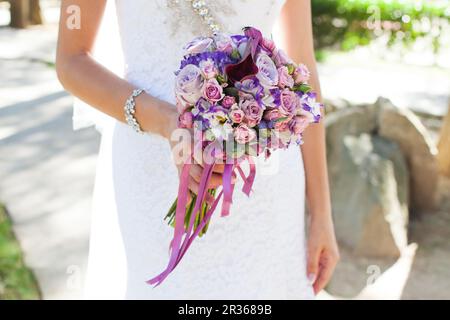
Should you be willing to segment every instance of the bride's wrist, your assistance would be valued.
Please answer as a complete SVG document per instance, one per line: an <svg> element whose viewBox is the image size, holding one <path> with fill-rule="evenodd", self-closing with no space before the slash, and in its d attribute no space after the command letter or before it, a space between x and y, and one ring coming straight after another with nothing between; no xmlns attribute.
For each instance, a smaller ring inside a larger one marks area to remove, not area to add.
<svg viewBox="0 0 450 320"><path fill-rule="evenodd" d="M142 131L155 133L160 135L167 139L169 139L177 123L177 114L176 109L172 104L155 98L145 93L136 98L136 103L135 116L142 130Z"/></svg>

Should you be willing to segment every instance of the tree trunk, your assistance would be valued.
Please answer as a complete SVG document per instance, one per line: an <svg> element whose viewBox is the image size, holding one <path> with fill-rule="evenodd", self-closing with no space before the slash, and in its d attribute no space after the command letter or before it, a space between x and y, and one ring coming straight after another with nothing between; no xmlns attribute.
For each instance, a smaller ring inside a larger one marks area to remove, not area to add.
<svg viewBox="0 0 450 320"><path fill-rule="evenodd" d="M450 105L448 112L444 120L440 135L440 139L438 145L439 152L438 155L438 160L439 166L441 173L445 175L450 177Z"/></svg>
<svg viewBox="0 0 450 320"><path fill-rule="evenodd" d="M29 0L10 0L10 7L11 19L10 26L14 28L26 28L29 24L30 8L29 4L30 6Z"/></svg>
<svg viewBox="0 0 450 320"><path fill-rule="evenodd" d="M30 23L34 25L42 24L43 22L40 5L39 0L29 0L30 2L30 10L29 15L30 13L29 20L30 18Z"/></svg>
<svg viewBox="0 0 450 320"><path fill-rule="evenodd" d="M10 26L16 28L25 28L30 25L42 24L43 22L39 1L40 0L9 0L10 4L11 20Z"/></svg>

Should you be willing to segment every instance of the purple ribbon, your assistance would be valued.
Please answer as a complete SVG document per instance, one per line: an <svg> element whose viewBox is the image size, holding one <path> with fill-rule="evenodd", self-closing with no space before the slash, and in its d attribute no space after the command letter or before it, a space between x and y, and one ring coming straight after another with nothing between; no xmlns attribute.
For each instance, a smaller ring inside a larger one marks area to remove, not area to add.
<svg viewBox="0 0 450 320"><path fill-rule="evenodd" d="M206 164L203 169L197 197L194 208L191 214L189 223L186 230L184 223L186 215L186 208L189 190L188 187L190 163L185 163L180 176L180 181L175 219L174 235L169 247L171 248L169 262L165 270L157 276L147 281L147 283L156 286L160 285L170 273L174 270L185 254L194 240L209 221L223 195L221 215L223 217L229 215L234 187L232 180L232 174L236 168L244 181L244 185L242 191L249 196L256 174L256 167L251 158L247 157L250 169L249 175L245 176L240 164L225 164L223 176L223 180L222 189L210 208L202 219L197 227L193 231L194 222L197 215L200 211L205 199L207 191L207 187L212 175L214 164ZM183 235L185 240L182 241Z"/></svg>

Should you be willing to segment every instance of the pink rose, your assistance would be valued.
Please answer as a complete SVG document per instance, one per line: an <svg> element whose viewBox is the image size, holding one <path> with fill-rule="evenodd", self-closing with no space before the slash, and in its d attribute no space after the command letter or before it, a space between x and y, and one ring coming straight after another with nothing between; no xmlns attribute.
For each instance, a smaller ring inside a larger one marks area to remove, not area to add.
<svg viewBox="0 0 450 320"><path fill-rule="evenodd" d="M234 122L232 123L240 124L243 120L245 115L243 111L237 107L237 104L236 107L234 107L230 110L229 115L230 119Z"/></svg>
<svg viewBox="0 0 450 320"><path fill-rule="evenodd" d="M296 116L289 122L289 126L292 132L296 135L303 133L303 132L308 126L310 122L308 118L305 116Z"/></svg>
<svg viewBox="0 0 450 320"><path fill-rule="evenodd" d="M175 87L175 93L178 100L181 104L186 105L194 106L202 94L202 89L204 85L205 80L200 69L196 66L192 64L188 64L182 69L181 69L176 78Z"/></svg>
<svg viewBox="0 0 450 320"><path fill-rule="evenodd" d="M245 124L240 124L234 131L234 137L236 141L240 144L245 144L255 139L256 137L256 133L254 129L250 128Z"/></svg>
<svg viewBox="0 0 450 320"><path fill-rule="evenodd" d="M295 83L306 83L309 81L310 77L310 73L308 69L305 64L301 64L295 69L294 74Z"/></svg>
<svg viewBox="0 0 450 320"><path fill-rule="evenodd" d="M280 113L284 116L288 117L292 117L296 112L296 110L299 105L299 98L295 92L291 91L288 89L284 89L281 93L280 98L281 102L280 109Z"/></svg>
<svg viewBox="0 0 450 320"><path fill-rule="evenodd" d="M180 115L178 121L178 127L183 128L192 128L193 124L193 116L191 112L190 111L186 111L181 114Z"/></svg>
<svg viewBox="0 0 450 320"><path fill-rule="evenodd" d="M276 108L272 108L274 109L266 110L264 113L264 114L263 118L267 121L272 121L277 119L281 117L281 115L279 111L280 110Z"/></svg>
<svg viewBox="0 0 450 320"><path fill-rule="evenodd" d="M261 120L263 113L263 109L256 100L252 99L247 99L249 100L241 100L239 105L242 111L244 112L245 116L245 122L249 125L247 126L253 127L257 125Z"/></svg>
<svg viewBox="0 0 450 320"><path fill-rule="evenodd" d="M199 67L201 71L202 71L206 79L211 79L217 76L218 72L218 71L213 60L212 59L208 59L200 62Z"/></svg>
<svg viewBox="0 0 450 320"><path fill-rule="evenodd" d="M294 80L291 75L290 75L287 67L285 66L281 66L283 67L278 68L279 86L283 87L281 88L287 87L292 88L294 84Z"/></svg>
<svg viewBox="0 0 450 320"><path fill-rule="evenodd" d="M203 90L203 97L208 100L212 102L216 102L221 100L224 97L223 90L222 86L220 85L216 79L209 79L204 83Z"/></svg>
<svg viewBox="0 0 450 320"><path fill-rule="evenodd" d="M224 108L229 109L236 103L236 101L235 97L231 96L225 96L222 101L222 103L221 103Z"/></svg>

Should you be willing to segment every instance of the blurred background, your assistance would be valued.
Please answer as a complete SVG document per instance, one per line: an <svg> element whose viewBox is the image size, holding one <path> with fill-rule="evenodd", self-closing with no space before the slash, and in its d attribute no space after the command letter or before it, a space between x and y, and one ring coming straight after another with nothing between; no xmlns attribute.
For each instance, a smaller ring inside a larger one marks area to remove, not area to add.
<svg viewBox="0 0 450 320"><path fill-rule="evenodd" d="M333 279L325 291L319 295L319 299L450 299L450 2L441 0L312 0L316 51L323 94L326 102L327 147L334 219L342 257ZM59 7L59 0L0 0L0 299L77 299L81 297L89 240L89 214L100 134L92 127L73 132L72 127L72 99L57 82L54 65Z"/></svg>

